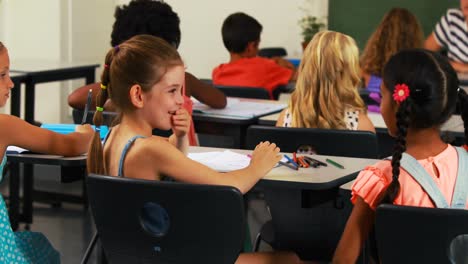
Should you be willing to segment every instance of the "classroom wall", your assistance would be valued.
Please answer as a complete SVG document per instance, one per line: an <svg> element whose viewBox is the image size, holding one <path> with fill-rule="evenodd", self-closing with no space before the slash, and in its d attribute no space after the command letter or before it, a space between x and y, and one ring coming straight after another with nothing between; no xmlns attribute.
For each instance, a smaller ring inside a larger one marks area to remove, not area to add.
<svg viewBox="0 0 468 264"><path fill-rule="evenodd" d="M109 47L110 33L113 21L113 12L116 5L126 4L130 0L48 0L44 1L30 0L0 0L0 37L10 49L10 56L15 59L86 60L102 64L105 53ZM310 14L321 17L328 13L328 0L258 0L254 1L242 0L233 1L221 0L166 0L181 17L182 42L179 50L190 72L201 78L211 78L212 68L228 60L228 54L222 43L220 30L222 22L227 15L240 10L257 18L263 27L261 47L281 46L286 48L290 57L298 57L302 55L299 19L305 14L300 8L306 8ZM67 82L39 85L36 95L36 119L47 123L71 122L71 112L67 106L66 97L76 87L83 85L84 81L71 81ZM100 68L96 76L99 80ZM9 106L4 109L9 114Z"/></svg>
<svg viewBox="0 0 468 264"><path fill-rule="evenodd" d="M298 58L302 53L300 29L298 20L305 15L301 8L307 9L310 14L321 17L326 17L328 12L328 0L292 0L288 1L280 0L258 0L254 1L246 0L229 1L209 0L192 1L188 0L166 0L180 16L181 22L182 39L179 50L187 66L187 70L200 78L211 78L211 72L214 67L221 63L228 61L229 55L222 42L221 31L222 22L229 14L240 11L255 17L263 26L260 47L268 47L279 46L287 49L289 57Z"/></svg>

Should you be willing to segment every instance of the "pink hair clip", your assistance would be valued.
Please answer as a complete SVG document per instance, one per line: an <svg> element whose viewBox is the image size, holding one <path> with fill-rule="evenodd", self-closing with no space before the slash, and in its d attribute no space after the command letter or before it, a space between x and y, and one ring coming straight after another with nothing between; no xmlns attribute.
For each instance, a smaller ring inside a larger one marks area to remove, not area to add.
<svg viewBox="0 0 468 264"><path fill-rule="evenodd" d="M393 94L393 98L396 102L400 103L404 101L410 95L410 91L407 85L405 84L397 84L396 86L395 84L395 89Z"/></svg>

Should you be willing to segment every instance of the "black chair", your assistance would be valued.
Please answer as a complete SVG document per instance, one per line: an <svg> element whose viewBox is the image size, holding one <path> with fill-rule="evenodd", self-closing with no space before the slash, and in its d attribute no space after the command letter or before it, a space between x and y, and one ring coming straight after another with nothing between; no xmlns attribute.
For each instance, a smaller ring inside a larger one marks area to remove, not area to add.
<svg viewBox="0 0 468 264"><path fill-rule="evenodd" d="M215 87L221 90L226 96L231 97L249 98L258 99L271 99L269 93L266 89L257 87L249 87L235 86L231 86L215 85Z"/></svg>
<svg viewBox="0 0 468 264"><path fill-rule="evenodd" d="M261 48L258 52L258 56L263 57L269 58L274 57L280 57L287 56L287 52L285 48L279 47L272 47L268 48Z"/></svg>
<svg viewBox="0 0 468 264"><path fill-rule="evenodd" d="M98 236L103 248L106 257L109 263L231 263L235 262L243 246L246 224L242 194L235 187L190 184L162 181L150 181L90 174L87 180L89 202L93 214Z"/></svg>
<svg viewBox="0 0 468 264"><path fill-rule="evenodd" d="M276 143L280 147L282 152L296 152L300 149L312 149L315 153L323 155L330 155L350 157L369 158L378 158L378 149L377 138L375 134L370 132L362 131L339 130L329 129L299 128L292 128L265 126L253 125L248 128L246 138L246 144L248 149L253 149L260 141L268 141Z"/></svg>
<svg viewBox="0 0 468 264"><path fill-rule="evenodd" d="M452 209L428 208L389 205L385 204L378 207L376 211L376 235L379 257L382 263L462 263L468 263L468 238L461 238L461 235L468 235L468 210Z"/></svg>
<svg viewBox="0 0 468 264"><path fill-rule="evenodd" d="M276 250L290 250L296 252L303 260L330 261L333 255L352 209L350 201L350 192L343 191L338 188L334 189L315 190L303 189L287 189L277 185L271 185L263 184L263 190L266 203L270 210L272 220L268 221L262 226L254 244L254 251L258 250L261 241L265 241ZM333 130L302 128L290 128L258 126L254 125L247 129L246 144L247 148L252 149L261 141L268 141L276 143L283 152L293 152L299 149L313 149L317 154L367 158L378 158L376 135L370 132L342 130Z"/></svg>

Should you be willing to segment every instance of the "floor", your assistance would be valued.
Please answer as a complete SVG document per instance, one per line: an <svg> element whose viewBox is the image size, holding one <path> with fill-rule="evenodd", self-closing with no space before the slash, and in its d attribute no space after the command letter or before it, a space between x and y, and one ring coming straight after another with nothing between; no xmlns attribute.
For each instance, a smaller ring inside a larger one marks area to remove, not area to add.
<svg viewBox="0 0 468 264"><path fill-rule="evenodd" d="M47 204L38 203L34 203L33 223L30 227L31 231L42 232L50 241L55 248L61 253L62 263L80 263L93 234L94 230L93 224L90 215L90 211L84 209L82 205L63 203L61 207L57 208ZM69 183L59 183L59 172L58 168L51 166L36 166L35 188L68 193L79 194L81 191L81 182ZM252 243L262 223L269 219L269 215L263 200L256 196L253 196L249 203L248 220L251 233ZM0 184L0 194L8 196L8 177ZM93 255L88 263L97 263L95 253ZM260 250L269 250L263 242ZM20 230L24 229L24 225L20 225Z"/></svg>

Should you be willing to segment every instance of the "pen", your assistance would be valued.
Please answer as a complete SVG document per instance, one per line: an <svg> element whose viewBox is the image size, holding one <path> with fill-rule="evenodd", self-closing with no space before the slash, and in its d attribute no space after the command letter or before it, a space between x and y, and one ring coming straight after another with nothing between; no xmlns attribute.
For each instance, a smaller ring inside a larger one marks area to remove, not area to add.
<svg viewBox="0 0 468 264"><path fill-rule="evenodd" d="M284 157L291 163L296 167L298 168L300 166L295 162L289 157L285 154L284 153Z"/></svg>
<svg viewBox="0 0 468 264"><path fill-rule="evenodd" d="M297 170L298 170L298 167L295 166L291 164L280 161L278 163L283 166L285 166L292 169Z"/></svg>
<svg viewBox="0 0 468 264"><path fill-rule="evenodd" d="M335 166L336 167L343 169L344 169L344 166L332 160L327 158L326 161L327 162Z"/></svg>
<svg viewBox="0 0 468 264"><path fill-rule="evenodd" d="M84 113L83 115L81 124L85 124L86 122L89 109L90 105L91 105L92 89L89 89L87 97L87 102L85 106Z"/></svg>
<svg viewBox="0 0 468 264"><path fill-rule="evenodd" d="M315 163L315 164L323 166L327 166L327 164L323 162L313 158L306 156L304 156L305 159L310 161L311 162Z"/></svg>
<svg viewBox="0 0 468 264"><path fill-rule="evenodd" d="M297 161L303 166L301 167L308 168L309 166L306 161L302 158L304 157L297 157Z"/></svg>

